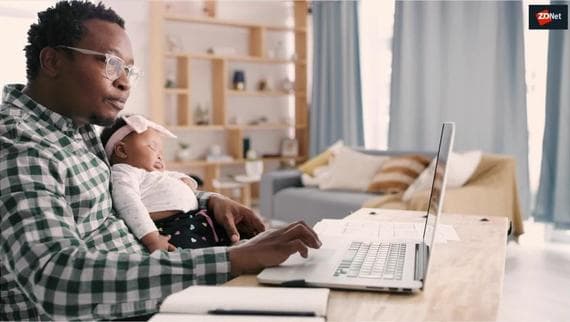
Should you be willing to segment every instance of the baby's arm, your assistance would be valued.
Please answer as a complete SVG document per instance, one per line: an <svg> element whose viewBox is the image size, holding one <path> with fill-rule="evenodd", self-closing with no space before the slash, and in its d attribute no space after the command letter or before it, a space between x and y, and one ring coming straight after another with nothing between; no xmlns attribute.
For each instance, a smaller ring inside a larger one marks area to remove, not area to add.
<svg viewBox="0 0 570 322"><path fill-rule="evenodd" d="M130 229L135 235L144 245L151 252L157 249L166 250L171 250L175 248L168 243L170 236L161 236L142 201L140 191L140 186L145 171L125 166L116 165L112 167L112 194L114 207Z"/></svg>
<svg viewBox="0 0 570 322"><path fill-rule="evenodd" d="M157 231L152 231L141 238L140 240L151 253L155 250L160 249L160 250L175 251L176 247L169 243L171 237L169 234L168 236L162 235Z"/></svg>
<svg viewBox="0 0 570 322"><path fill-rule="evenodd" d="M192 178L184 173L172 171L168 171L168 174L173 177L176 178L180 179L182 181L186 184L195 192L197 191L198 185L196 181Z"/></svg>

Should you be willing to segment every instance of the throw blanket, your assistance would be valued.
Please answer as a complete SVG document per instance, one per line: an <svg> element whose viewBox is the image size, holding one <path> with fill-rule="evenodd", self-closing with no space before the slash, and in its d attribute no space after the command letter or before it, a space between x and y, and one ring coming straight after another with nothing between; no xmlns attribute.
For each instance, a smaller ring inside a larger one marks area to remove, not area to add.
<svg viewBox="0 0 570 322"><path fill-rule="evenodd" d="M447 189L443 208L443 212L462 214L473 214L489 216L507 216L512 223L514 236L518 236L524 233L523 221L517 187L516 178L516 161L511 157L502 155L484 154L475 172L465 185L459 188ZM429 190L417 192L408 203L401 201L402 193L383 195L366 201L362 207L397 209L418 210L423 211L427 210Z"/></svg>

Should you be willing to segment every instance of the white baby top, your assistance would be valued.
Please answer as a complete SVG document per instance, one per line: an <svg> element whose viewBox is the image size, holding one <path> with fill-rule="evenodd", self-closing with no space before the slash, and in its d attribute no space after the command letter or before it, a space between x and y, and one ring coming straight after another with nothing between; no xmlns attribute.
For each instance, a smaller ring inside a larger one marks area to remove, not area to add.
<svg viewBox="0 0 570 322"><path fill-rule="evenodd" d="M157 229L149 214L151 212L170 210L177 210L183 212L198 209L198 202L193 190L197 188L197 182L183 173L170 171L154 171L150 172L127 164L116 164L111 167L112 193L114 207L138 239ZM193 184L192 188L181 180L181 178L188 178Z"/></svg>

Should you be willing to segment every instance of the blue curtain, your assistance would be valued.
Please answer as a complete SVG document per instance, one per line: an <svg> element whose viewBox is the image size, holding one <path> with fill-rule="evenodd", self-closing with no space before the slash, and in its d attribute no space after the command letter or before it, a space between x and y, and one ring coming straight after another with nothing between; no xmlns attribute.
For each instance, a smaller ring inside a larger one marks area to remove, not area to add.
<svg viewBox="0 0 570 322"><path fill-rule="evenodd" d="M439 1L420 2L410 1L397 1L395 13L389 136L389 149L435 149L443 121L454 121L457 127L454 151L477 149L487 152L509 154L515 156L518 166L517 179L522 208L525 215L529 214L528 140L525 82L522 6L521 1L471 1L461 2Z"/></svg>
<svg viewBox="0 0 570 322"><path fill-rule="evenodd" d="M545 125L543 143L543 153L539 188L534 215L538 221L552 222L561 227L570 227L570 87L570 32L566 30L551 30L549 36L548 66L547 73L546 106Z"/></svg>
<svg viewBox="0 0 570 322"><path fill-rule="evenodd" d="M323 151L337 140L342 139L346 145L359 146L364 145L364 138L360 72L359 42L358 29L358 1L313 1L312 5L313 25L313 62L312 104L310 110L310 154L315 155Z"/></svg>

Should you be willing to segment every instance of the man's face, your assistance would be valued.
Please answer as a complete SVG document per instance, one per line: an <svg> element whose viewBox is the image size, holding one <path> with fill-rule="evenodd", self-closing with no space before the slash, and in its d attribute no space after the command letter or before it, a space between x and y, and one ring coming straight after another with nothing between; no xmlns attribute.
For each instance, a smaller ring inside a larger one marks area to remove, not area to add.
<svg viewBox="0 0 570 322"><path fill-rule="evenodd" d="M120 162L129 164L135 167L147 170L148 171L164 171L166 167L163 156L163 145L161 133L153 129L149 129L144 132L139 134L133 132L126 137L118 144L122 144L125 155Z"/></svg>
<svg viewBox="0 0 570 322"><path fill-rule="evenodd" d="M59 81L63 94L60 98L72 119L78 123L83 124L90 123L105 126L112 124L118 113L123 109L130 92L130 85L126 73L122 72L119 78L113 81L107 78L105 70L106 65L104 56L90 55L72 52L73 59L66 59ZM124 29L114 23L96 19L83 22L87 30L82 39L72 47L74 47L112 54L120 58L128 65L133 64L133 55L130 41Z"/></svg>

